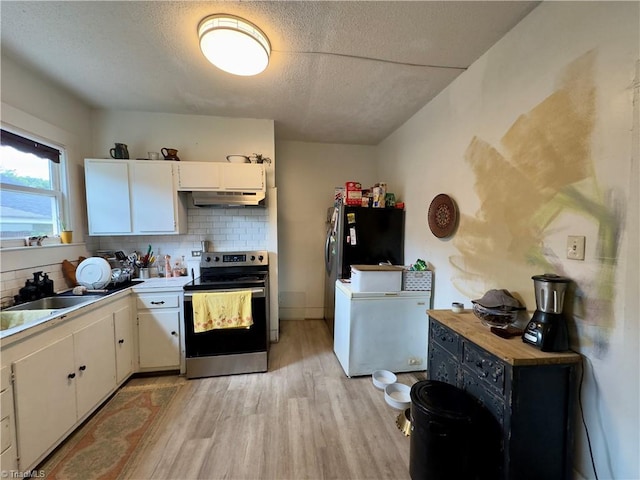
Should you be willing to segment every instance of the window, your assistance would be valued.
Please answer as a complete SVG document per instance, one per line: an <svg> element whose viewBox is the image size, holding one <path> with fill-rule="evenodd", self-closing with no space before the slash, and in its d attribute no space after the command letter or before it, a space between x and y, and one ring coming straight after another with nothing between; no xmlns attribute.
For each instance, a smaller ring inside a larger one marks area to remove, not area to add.
<svg viewBox="0 0 640 480"><path fill-rule="evenodd" d="M0 226L2 240L21 239L31 236L48 236L57 235L64 226L63 195L61 177L61 163L64 159L65 152L32 138L28 138L2 129L0 147Z"/></svg>

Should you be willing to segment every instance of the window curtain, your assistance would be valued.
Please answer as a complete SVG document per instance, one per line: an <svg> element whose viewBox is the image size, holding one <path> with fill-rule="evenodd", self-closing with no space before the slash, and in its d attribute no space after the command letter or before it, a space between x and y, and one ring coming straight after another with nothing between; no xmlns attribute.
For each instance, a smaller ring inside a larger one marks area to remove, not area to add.
<svg viewBox="0 0 640 480"><path fill-rule="evenodd" d="M3 129L1 131L1 144L9 146L26 153L31 153L42 158L46 158L55 163L60 163L60 151L56 149L38 142L7 131Z"/></svg>

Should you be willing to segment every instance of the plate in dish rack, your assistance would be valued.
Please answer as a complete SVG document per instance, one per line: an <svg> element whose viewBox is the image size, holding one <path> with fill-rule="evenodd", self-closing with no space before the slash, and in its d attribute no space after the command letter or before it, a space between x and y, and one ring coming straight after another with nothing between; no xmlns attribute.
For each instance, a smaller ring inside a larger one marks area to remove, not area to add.
<svg viewBox="0 0 640 480"><path fill-rule="evenodd" d="M79 285L84 286L90 289L103 289L111 280L111 268L109 264L105 259L98 257L90 257L81 262L76 269L76 279Z"/></svg>
<svg viewBox="0 0 640 480"><path fill-rule="evenodd" d="M438 194L432 201L429 207L428 214L428 220L429 228L436 237L443 238L450 236L456 228L457 220L457 209L453 200L447 194Z"/></svg>

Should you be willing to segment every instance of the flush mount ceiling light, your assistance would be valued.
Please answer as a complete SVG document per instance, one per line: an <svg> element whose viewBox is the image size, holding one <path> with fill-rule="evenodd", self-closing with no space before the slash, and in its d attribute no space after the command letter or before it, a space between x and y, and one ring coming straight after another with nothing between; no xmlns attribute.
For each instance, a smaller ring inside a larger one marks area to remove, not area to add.
<svg viewBox="0 0 640 480"><path fill-rule="evenodd" d="M258 27L243 19L232 15L216 14L204 18L200 23L198 29L201 50L207 59L215 66L229 73L244 76L249 76L259 74L267 67L271 50L270 44L266 36Z"/></svg>

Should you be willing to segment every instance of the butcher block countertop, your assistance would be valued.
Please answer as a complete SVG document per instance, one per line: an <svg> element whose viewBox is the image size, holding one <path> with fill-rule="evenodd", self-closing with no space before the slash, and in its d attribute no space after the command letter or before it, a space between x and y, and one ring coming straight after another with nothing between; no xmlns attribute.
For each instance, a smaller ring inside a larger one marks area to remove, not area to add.
<svg viewBox="0 0 640 480"><path fill-rule="evenodd" d="M581 356L573 351L565 352L544 352L531 345L524 343L519 335L508 339L500 337L492 333L489 327L484 326L471 310L466 310L462 313L455 313L450 310L427 310L428 315L453 331L511 365L516 366L554 364L564 364L577 363L581 362Z"/></svg>

